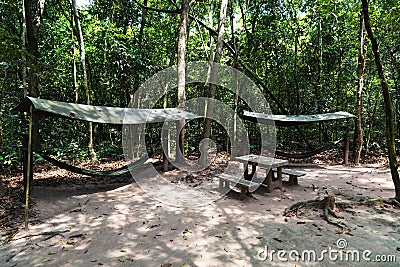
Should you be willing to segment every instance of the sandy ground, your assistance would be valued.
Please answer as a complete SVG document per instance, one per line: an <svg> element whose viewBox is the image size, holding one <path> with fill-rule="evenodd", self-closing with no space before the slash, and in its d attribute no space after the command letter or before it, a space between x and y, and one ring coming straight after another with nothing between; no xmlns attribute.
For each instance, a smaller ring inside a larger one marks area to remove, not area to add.
<svg viewBox="0 0 400 267"><path fill-rule="evenodd" d="M261 188L253 196L240 201L237 193L232 191L227 195L200 207L171 206L150 197L135 183L114 183L102 185L82 185L51 187L35 187L33 195L35 216L30 219L29 231L20 231L10 243L0 246L0 266L323 266L400 266L400 210L386 205L352 207L345 211L338 211L342 219L331 219L346 224L344 231L320 218L323 211L315 209L304 210L299 216L286 217L282 215L285 208L299 201L314 199L331 194L338 200L362 197L394 197L394 191L389 170L373 166L347 167L341 165L297 166L295 170L304 171L307 175L299 179L299 186L284 186L283 190L267 193ZM212 180L210 194L218 194L218 180ZM167 175L179 177L182 173L172 171ZM195 188L184 187L189 193ZM166 193L174 197L174 190ZM202 200L196 195L194 202ZM380 259L392 262L377 262Z"/></svg>

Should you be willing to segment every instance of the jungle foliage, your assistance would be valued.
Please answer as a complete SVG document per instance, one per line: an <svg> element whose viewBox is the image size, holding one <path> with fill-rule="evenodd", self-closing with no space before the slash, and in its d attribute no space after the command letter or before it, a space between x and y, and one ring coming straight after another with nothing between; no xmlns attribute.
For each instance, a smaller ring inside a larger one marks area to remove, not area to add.
<svg viewBox="0 0 400 267"><path fill-rule="evenodd" d="M224 40L236 53L223 47L221 62L237 68L250 77L257 76L264 85L281 103L276 103L264 92L274 114L284 114L281 106L290 114L314 114L343 110L354 114L356 110L358 41L361 10L361 1L336 0L231 0L228 6ZM41 98L70 102L86 103L87 97L85 93L80 62L79 43L76 24L73 19L70 0L3 0L0 4L0 169L5 170L19 165L21 161L21 135L26 129L23 116L11 111L30 89L24 87L24 70L36 71L38 80L38 91ZM154 0L92 0L90 4L78 8L85 48L88 85L91 104L126 107L141 84L155 73L176 63L177 43L179 27L179 2ZM381 1L370 1L371 25L379 45L384 71L392 99L396 132L396 148L400 148L400 2L395 0ZM370 42L365 42L366 58L362 99L363 156L372 149L385 148L385 108ZM57 118L40 118L41 148L58 157L85 159L88 155L87 146L88 141L87 124L77 121L70 121ZM220 0L206 0L191 2L186 47L186 61L207 61L215 51L216 37L198 21L217 31ZM318 147L343 135L348 132L352 138L355 125L352 119L303 127L303 136L294 128L279 128L277 134L277 145L279 149L300 151L309 149L304 140L314 147ZM121 127L94 124L94 149L100 158L122 158ZM40 24L37 28L38 54L36 63L27 46L23 2L29 2L34 17L39 2L45 3ZM186 152L196 151L201 138L203 121L193 121L186 127L185 144ZM156 154L161 152L160 126L147 126L149 149ZM226 150L228 144L226 133L214 123L211 136L218 144L220 150ZM234 108L235 95L218 86L214 97ZM204 85L191 85L186 87L186 98L206 97L207 91ZM166 96L167 107L174 107L178 104L177 91ZM248 124L250 132L254 135L257 129L256 125ZM243 102L238 101L238 113L246 108ZM74 81L74 64L76 72L77 88ZM257 139L251 145L257 148ZM164 107L161 100L158 107Z"/></svg>

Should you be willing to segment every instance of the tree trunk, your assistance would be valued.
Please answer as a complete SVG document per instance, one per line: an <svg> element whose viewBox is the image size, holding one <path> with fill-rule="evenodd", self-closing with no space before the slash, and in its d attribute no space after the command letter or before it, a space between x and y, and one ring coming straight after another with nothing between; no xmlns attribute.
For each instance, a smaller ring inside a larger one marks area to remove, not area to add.
<svg viewBox="0 0 400 267"><path fill-rule="evenodd" d="M77 76L76 63L75 56L76 52L74 36L74 13L72 8L71 11L71 18L70 22L71 26L71 36L72 52L72 75L73 85L73 89L75 93L75 103L78 103L79 97L78 89Z"/></svg>
<svg viewBox="0 0 400 267"><path fill-rule="evenodd" d="M322 91L322 71L323 65L322 67L323 62L323 58L322 37L322 26L321 19L319 19L318 24L318 83L315 87L316 106L317 112L318 114L322 114L321 113L320 92ZM322 143L322 123L318 121L319 137L319 141L321 145Z"/></svg>
<svg viewBox="0 0 400 267"><path fill-rule="evenodd" d="M28 49L30 55L28 63L30 67L27 74L29 90L29 95L33 97L39 97L38 80L38 60L39 56L38 45L38 37L39 27L41 23L45 4L45 0L24 0L24 7L26 28ZM37 116L33 116L32 121L32 145L34 149L40 147L40 140L38 120Z"/></svg>
<svg viewBox="0 0 400 267"><path fill-rule="evenodd" d="M147 9L143 8L142 8L141 25L140 23L139 35L138 39L139 47L142 47L143 41L143 36L144 28L146 23L147 13ZM146 6L147 6L147 0L144 0L143 5Z"/></svg>
<svg viewBox="0 0 400 267"><path fill-rule="evenodd" d="M388 48L389 52L391 56L391 60L396 70L397 74L397 78L395 82L395 87L397 92L398 98L397 96L398 101L396 101L395 116L394 120L397 121L397 128L395 136L395 138L399 138L400 136L400 90L400 64L397 60L397 57L395 53L392 49Z"/></svg>
<svg viewBox="0 0 400 267"><path fill-rule="evenodd" d="M169 163L168 159L170 156L170 134L167 127L165 127L165 130L163 127L162 134L163 158L163 171L165 172L169 170ZM163 107L165 110L168 106L168 82L170 78L169 72L166 76L165 81L165 86L163 98ZM172 66L174 64L178 43L178 32L177 30L175 40L174 47L170 56L168 65Z"/></svg>
<svg viewBox="0 0 400 267"><path fill-rule="evenodd" d="M86 66L86 62L85 49L83 35L81 26L79 18L79 13L76 7L76 0L72 0L72 5L75 23L77 28L78 34L78 39L80 51L80 56L81 64L83 75L83 83L86 96L86 104L89 105L91 104L87 73ZM93 160L97 160L97 156L94 150L93 145L93 126L92 122L88 122L88 136L89 138L88 143L88 147L89 157Z"/></svg>
<svg viewBox="0 0 400 267"><path fill-rule="evenodd" d="M295 45L294 64L294 69L295 73L294 77L296 92L296 107L295 114L297 115L299 114L301 98L300 92L300 88L298 78L299 74L298 67L298 47L299 39L297 31L297 29L295 33L294 31L295 37Z"/></svg>
<svg viewBox="0 0 400 267"><path fill-rule="evenodd" d="M365 27L372 45L372 50L374 54L376 66L378 73L380 79L382 92L385 106L386 124L387 129L386 133L388 152L389 162L391 173L392 178L395 188L395 199L400 201L400 178L398 170L398 164L396 156L395 144L394 133L394 123L393 118L392 103L388 85L385 78L378 45L371 28L369 15L368 8L368 0L362 0L363 14L364 12Z"/></svg>
<svg viewBox="0 0 400 267"><path fill-rule="evenodd" d="M363 142L362 119L362 93L364 85L364 81L365 57L366 56L365 41L366 35L363 11L361 11L360 18L359 42L358 55L358 63L357 74L358 78L357 91L356 117L356 132L355 134L357 139L355 156L354 159L356 165L359 165L361 154Z"/></svg>
<svg viewBox="0 0 400 267"><path fill-rule="evenodd" d="M22 55L22 66L23 64L22 74L23 94L25 98L28 94L27 72L27 67L26 54L26 36L27 32L26 27L26 23L25 6L23 2L22 4L22 31L21 35L22 47L23 52Z"/></svg>
<svg viewBox="0 0 400 267"><path fill-rule="evenodd" d="M230 15L231 37L231 41L234 52L235 50L234 58L234 62L233 66L236 70L238 67L238 63L237 61L238 57L236 41L234 27L234 12L232 0L230 2L229 0L230 10ZM239 155L238 143L237 122L237 116L234 116L233 127L233 142L231 152L231 157L232 159L237 156ZM235 87L234 102L234 114L238 114L239 96L239 81L237 72L235 72L235 77L234 82L235 80L234 89Z"/></svg>
<svg viewBox="0 0 400 267"><path fill-rule="evenodd" d="M190 6L189 5L190 0L182 0L181 12L180 19L180 26L178 40L177 65L178 78L177 82L178 92L178 104L183 106L186 99L185 94L186 72L185 68L186 68L185 60L186 42L187 37L188 15ZM176 159L179 163L184 161L184 152L185 120L177 121L177 139L176 146L177 144L176 153Z"/></svg>
<svg viewBox="0 0 400 267"><path fill-rule="evenodd" d="M225 25L227 8L228 0L222 0L221 3L218 28L218 33L216 46L216 50L214 54L213 62L218 64L211 66L210 75L210 79L208 96L208 100L205 119L204 123L203 134L203 139L210 138L211 134L211 126L213 114L213 104L212 100L214 99L216 91L218 79L218 73L219 69L218 65L220 62L223 46L223 37L225 30ZM200 149L202 153L206 153L205 149L209 146L207 141L202 143L204 147ZM205 165L207 157L200 157L204 161L200 164Z"/></svg>

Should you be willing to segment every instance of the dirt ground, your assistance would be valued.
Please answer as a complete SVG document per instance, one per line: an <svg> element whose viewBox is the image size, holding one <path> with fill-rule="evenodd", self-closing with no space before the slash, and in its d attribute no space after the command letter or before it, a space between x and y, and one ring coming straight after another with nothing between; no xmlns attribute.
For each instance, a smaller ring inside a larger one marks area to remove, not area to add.
<svg viewBox="0 0 400 267"><path fill-rule="evenodd" d="M379 165L367 164L357 167L348 167L338 164L318 164L294 165L292 169L306 173L299 181L297 186L284 185L283 189L268 194L261 186L254 194L241 201L238 193L234 190L218 199L197 207L172 206L151 197L136 183L130 177L107 180L91 180L82 176L75 182L65 183L60 172L45 171L49 177L42 177L42 181L35 181L28 231L23 230L23 220L18 222L19 230L7 241L0 246L0 266L322 266L400 266L400 210L384 203L373 205L350 206L344 210L335 210L341 218L330 218L344 225L343 229L328 223L322 218L322 210L314 207L300 209L297 215L283 216L284 209L300 201L316 199L331 195L338 201L352 201L366 198L388 198L394 196L394 189L389 170ZM173 186L166 193L173 197L176 186L196 195L195 191L203 181L207 180L208 194L218 196L218 180L210 173L205 173L203 177L189 176L184 171L172 170L164 175ZM59 183L47 183L48 179L60 179ZM191 201L202 203L201 195Z"/></svg>

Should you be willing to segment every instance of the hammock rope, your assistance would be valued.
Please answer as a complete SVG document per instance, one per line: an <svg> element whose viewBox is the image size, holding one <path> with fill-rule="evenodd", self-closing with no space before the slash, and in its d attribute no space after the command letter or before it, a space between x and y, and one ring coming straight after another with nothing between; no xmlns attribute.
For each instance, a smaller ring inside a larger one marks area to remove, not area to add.
<svg viewBox="0 0 400 267"><path fill-rule="evenodd" d="M120 176L124 174L129 173L130 169L138 167L146 162L148 158L148 155L145 155L139 159L131 163L120 168L114 170L102 171L89 170L80 168L66 163L58 160L50 156L43 153L39 153L35 152L38 154L47 161L56 166L62 169L63 169L79 174L91 176L112 177Z"/></svg>
<svg viewBox="0 0 400 267"><path fill-rule="evenodd" d="M281 151L275 151L275 155L282 157L288 158L301 159L308 158L326 151L330 150L339 144L345 138L342 138L338 140L321 147L311 151L300 153L288 153Z"/></svg>

